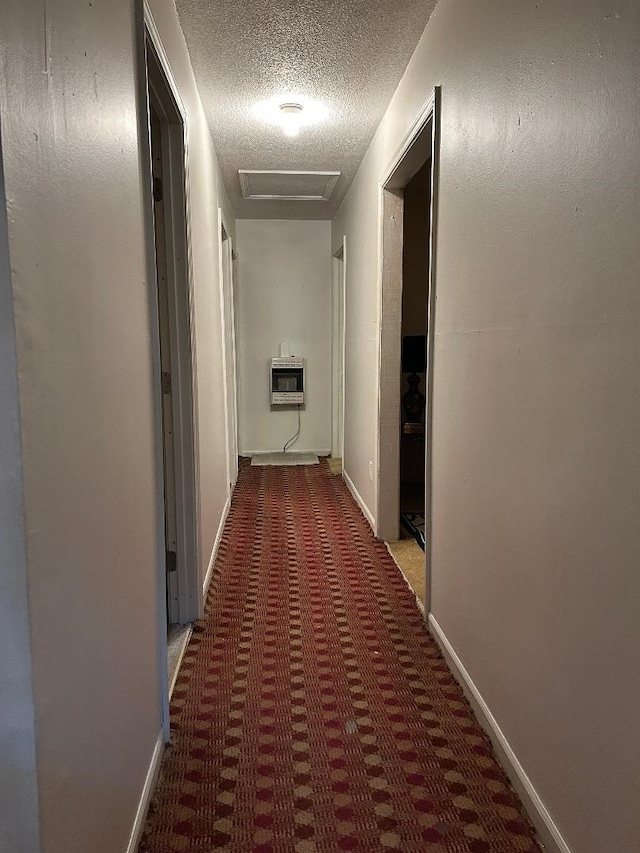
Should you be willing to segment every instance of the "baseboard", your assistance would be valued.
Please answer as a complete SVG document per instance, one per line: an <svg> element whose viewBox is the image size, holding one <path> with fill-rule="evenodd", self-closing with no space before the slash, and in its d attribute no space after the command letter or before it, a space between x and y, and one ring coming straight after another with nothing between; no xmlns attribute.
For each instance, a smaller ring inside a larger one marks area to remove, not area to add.
<svg viewBox="0 0 640 853"><path fill-rule="evenodd" d="M148 809L156 784L161 764L164 748L164 735L162 729L158 735L138 806L126 853L136 853L140 842L147 814Z"/></svg>
<svg viewBox="0 0 640 853"><path fill-rule="evenodd" d="M301 448L294 446L287 452L296 453L312 453L322 457L331 455L330 449ZM282 447L278 447L276 448L265 448L254 450L244 450L239 454L241 458L245 458L266 453L276 453L281 452Z"/></svg>
<svg viewBox="0 0 640 853"><path fill-rule="evenodd" d="M348 474L343 467L342 476L350 492L369 523L375 534L375 520L372 514L362 498Z"/></svg>
<svg viewBox="0 0 640 853"><path fill-rule="evenodd" d="M219 526L213 546L207 570L203 584L203 606L206 601L207 595L213 572L214 566L225 525L231 506L232 495L230 493L224 507Z"/></svg>
<svg viewBox="0 0 640 853"><path fill-rule="evenodd" d="M441 650L448 664L470 702L480 723L489 736L500 760L513 786L519 795L545 849L554 853L572 853L547 809L477 687L432 613L429 613L428 623Z"/></svg>

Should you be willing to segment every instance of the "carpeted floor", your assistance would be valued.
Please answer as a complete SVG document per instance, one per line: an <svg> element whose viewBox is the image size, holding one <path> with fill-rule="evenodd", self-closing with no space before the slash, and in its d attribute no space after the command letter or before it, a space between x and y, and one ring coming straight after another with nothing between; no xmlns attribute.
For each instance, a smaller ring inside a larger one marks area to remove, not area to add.
<svg viewBox="0 0 640 853"><path fill-rule="evenodd" d="M490 746L424 626L414 598L383 543L376 541L343 483L323 461L318 466L285 468L242 465L232 508L222 540L204 622L196 627L184 660L171 705L173 736L165 757L140 852L219 851L235 853L305 853L402 850L423 853L528 853L539 850L513 791L493 757Z"/></svg>

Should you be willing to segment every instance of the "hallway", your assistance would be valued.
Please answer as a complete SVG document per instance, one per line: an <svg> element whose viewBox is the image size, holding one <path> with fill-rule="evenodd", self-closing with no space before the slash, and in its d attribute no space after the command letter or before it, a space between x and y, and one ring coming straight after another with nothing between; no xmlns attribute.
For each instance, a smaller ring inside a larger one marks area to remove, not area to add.
<svg viewBox="0 0 640 853"><path fill-rule="evenodd" d="M209 593L205 620L196 626L172 698L172 739L165 756L139 853L198 850L272 853L355 850L455 851L459 853L531 853L538 850L527 821L483 734L425 627L412 594L383 544L376 540L340 476L333 475L326 460L314 467L251 467L246 459L241 469Z"/></svg>
<svg viewBox="0 0 640 853"><path fill-rule="evenodd" d="M393 0L220 2L207 0L10 0L2 5L0 46L0 851L10 853L137 853L149 815L146 851L330 851L344 848L527 852L534 842L487 747L486 732L547 853L637 853L640 848L640 571L640 243L639 239L640 2L587 0ZM398 549L397 466L411 457L420 469L405 482L420 483L426 547L416 562L429 567L422 617L381 539ZM238 457L278 452L295 437L294 451L342 458L341 478L322 468L261 472L243 467L236 487ZM175 627L196 625L169 715L168 646L175 648ZM423 337L420 353L417 384L401 356ZM427 241L429 272L410 260Z"/></svg>

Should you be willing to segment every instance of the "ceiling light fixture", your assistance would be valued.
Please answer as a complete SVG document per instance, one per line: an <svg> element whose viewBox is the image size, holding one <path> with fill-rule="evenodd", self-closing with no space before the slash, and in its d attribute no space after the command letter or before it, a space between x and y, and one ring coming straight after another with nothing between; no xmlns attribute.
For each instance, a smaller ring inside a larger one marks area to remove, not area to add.
<svg viewBox="0 0 640 853"><path fill-rule="evenodd" d="M300 129L303 109L302 105L295 103L283 103L279 105L280 115L280 120L283 131L288 137L294 137L298 135Z"/></svg>
<svg viewBox="0 0 640 853"><path fill-rule="evenodd" d="M329 117L329 111L323 103L314 100L303 94L291 91L281 93L254 105L252 110L257 117L266 123L277 126L288 136L296 137L301 129L322 123Z"/></svg>

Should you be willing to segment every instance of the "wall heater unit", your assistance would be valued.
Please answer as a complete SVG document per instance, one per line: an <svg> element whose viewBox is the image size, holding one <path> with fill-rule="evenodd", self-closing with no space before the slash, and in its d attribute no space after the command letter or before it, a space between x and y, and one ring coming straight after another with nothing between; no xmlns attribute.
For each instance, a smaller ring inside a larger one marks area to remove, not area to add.
<svg viewBox="0 0 640 853"><path fill-rule="evenodd" d="M304 403L304 359L291 356L270 359L270 399L271 405L300 405Z"/></svg>

